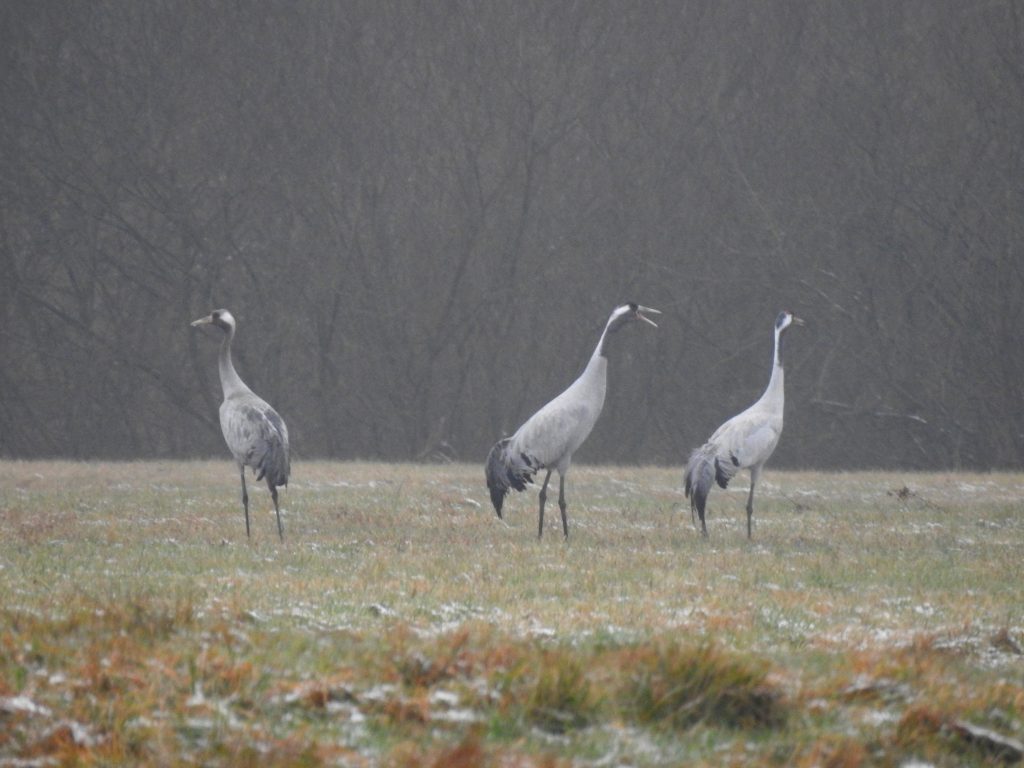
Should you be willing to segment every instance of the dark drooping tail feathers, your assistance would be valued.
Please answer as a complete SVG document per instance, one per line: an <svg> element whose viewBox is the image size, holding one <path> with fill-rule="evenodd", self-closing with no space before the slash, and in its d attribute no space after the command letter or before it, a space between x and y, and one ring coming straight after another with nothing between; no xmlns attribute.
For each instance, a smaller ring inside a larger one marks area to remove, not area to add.
<svg viewBox="0 0 1024 768"><path fill-rule="evenodd" d="M725 460L718 456L718 451L715 445L709 442L692 452L685 471L685 495L690 498L692 514L696 513L701 522L702 532L707 535L705 521L706 501L714 482L724 489L738 470L739 462L734 455Z"/></svg>
<svg viewBox="0 0 1024 768"><path fill-rule="evenodd" d="M709 443L695 450L691 454L686 467L684 488L685 496L689 498L691 503L691 512L696 512L703 523L707 497L716 479L716 460L714 446Z"/></svg>
<svg viewBox="0 0 1024 768"><path fill-rule="evenodd" d="M262 415L266 418L266 423L258 438L254 442L251 455L251 464L257 472L257 481L266 478L267 486L272 490L277 487L287 486L290 469L289 449L286 429L279 415L273 409L269 409Z"/></svg>
<svg viewBox="0 0 1024 768"><path fill-rule="evenodd" d="M511 438L504 438L494 445L488 455L486 463L486 479L493 505L499 518L501 518L503 502L510 488L519 491L525 490L526 484L532 481L534 475L539 468L530 458L524 455L514 455L509 448Z"/></svg>
<svg viewBox="0 0 1024 768"><path fill-rule="evenodd" d="M287 486L290 472L290 463L287 448L279 443L266 445L263 454L256 457L257 481L265 479L269 488Z"/></svg>

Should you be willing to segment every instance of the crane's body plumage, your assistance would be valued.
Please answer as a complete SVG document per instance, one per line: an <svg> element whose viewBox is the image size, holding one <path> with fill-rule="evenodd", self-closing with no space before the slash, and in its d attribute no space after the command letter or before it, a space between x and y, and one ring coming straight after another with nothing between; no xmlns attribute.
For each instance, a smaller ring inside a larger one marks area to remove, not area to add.
<svg viewBox="0 0 1024 768"><path fill-rule="evenodd" d="M539 470L547 470L539 499L538 538L543 534L543 518L547 487L552 471L559 472L559 501L564 537L568 537L564 484L574 453L588 437L601 413L605 399L607 380L607 347L609 336L629 320L640 319L656 327L655 323L640 313L659 311L633 304L616 307L609 319L596 348L582 373L569 387L534 414L511 436L500 441L492 448L486 463L486 475L492 501L498 517L502 516L503 501L510 488L521 492Z"/></svg>
<svg viewBox="0 0 1024 768"><path fill-rule="evenodd" d="M234 368L231 356L231 344L235 329L235 320L227 310L218 310L207 317L194 321L192 325L214 324L226 333L221 345L218 367L224 399L219 409L219 418L223 436L240 470L243 503L247 536L249 536L248 498L245 481L245 467L250 467L256 474L256 481L265 480L274 502L279 535L283 540L283 529L278 502L277 487L286 486L290 472L289 443L287 428L282 418L268 403L254 393L241 379Z"/></svg>
<svg viewBox="0 0 1024 768"><path fill-rule="evenodd" d="M523 424L512 437L510 451L529 455L534 463L544 467L555 467L561 474L568 470L572 455L588 437L602 411L606 392L607 370L607 358L595 355L589 362L583 373L562 393L543 407Z"/></svg>
<svg viewBox="0 0 1024 768"><path fill-rule="evenodd" d="M275 486L286 486L289 473L288 436L286 425L273 408L252 392L225 399L219 410L221 428L231 453L239 465L251 467L256 474L256 481L265 479Z"/></svg>
<svg viewBox="0 0 1024 768"><path fill-rule="evenodd" d="M777 319L775 327L775 346L772 372L768 386L759 400L742 412L722 424L705 444L693 451L687 463L684 484L685 495L691 499L691 511L699 516L703 536L707 536L705 517L706 500L714 483L725 489L729 482L739 470L750 469L751 483L747 506L748 539L752 533L753 495L763 466L774 451L782 434L784 410L784 371L782 357L782 335L791 324L803 325L803 321L784 311Z"/></svg>

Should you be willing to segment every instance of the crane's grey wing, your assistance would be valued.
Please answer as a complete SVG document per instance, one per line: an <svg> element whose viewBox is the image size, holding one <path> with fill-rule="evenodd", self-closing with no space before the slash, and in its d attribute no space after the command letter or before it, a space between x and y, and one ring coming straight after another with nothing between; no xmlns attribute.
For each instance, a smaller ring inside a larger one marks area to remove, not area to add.
<svg viewBox="0 0 1024 768"><path fill-rule="evenodd" d="M709 462L714 470L714 479L720 487L725 488L738 471L744 466L740 454L745 437L751 428L751 414L748 410L728 420L719 427L701 450L714 455Z"/></svg>
<svg viewBox="0 0 1024 768"><path fill-rule="evenodd" d="M760 464L767 460L775 449L780 437L780 431L770 424L763 424L747 433L737 447L737 454L741 467L749 467Z"/></svg>
<svg viewBox="0 0 1024 768"><path fill-rule="evenodd" d="M226 401L221 413L221 420L225 438L237 461L253 468L257 473L257 480L265 479L274 487L286 485L290 473L289 444L287 428L283 420L271 406L258 398L253 398L237 402Z"/></svg>
<svg viewBox="0 0 1024 768"><path fill-rule="evenodd" d="M747 412L733 419L717 431L713 440L716 447L716 456L720 469L715 472L724 476L726 483L740 469L763 463L771 454L779 440L780 432L774 425L761 419L756 412ZM721 478L716 478L722 486Z"/></svg>
<svg viewBox="0 0 1024 768"><path fill-rule="evenodd" d="M755 409L746 411L727 421L717 429L707 443L693 451L688 461L684 476L684 491L686 496L691 498L692 509L702 511L713 482L725 489L739 470L761 463L769 456L778 441L779 432L769 424L762 421L760 412Z"/></svg>
<svg viewBox="0 0 1024 768"><path fill-rule="evenodd" d="M515 434L512 440L513 450L527 458L529 464L535 467L553 467L567 454L575 450L587 436L592 428L594 420L589 418L589 411L584 405L568 404L554 400L531 417Z"/></svg>

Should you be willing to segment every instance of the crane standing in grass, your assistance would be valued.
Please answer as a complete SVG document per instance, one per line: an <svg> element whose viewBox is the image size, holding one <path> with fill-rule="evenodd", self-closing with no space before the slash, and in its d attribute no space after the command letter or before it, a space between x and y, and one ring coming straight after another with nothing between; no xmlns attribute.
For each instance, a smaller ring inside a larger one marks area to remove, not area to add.
<svg viewBox="0 0 1024 768"><path fill-rule="evenodd" d="M568 531L564 485L573 454L590 433L603 408L607 377L607 347L612 334L631 321L640 320L657 327L644 313L661 314L656 310L630 303L617 307L611 314L598 343L584 371L567 389L532 416L510 437L502 439L491 449L486 462L486 477L492 502L499 518L501 518L503 501L510 488L522 492L538 470L547 470L539 496L538 538L542 537L547 487L553 470L559 471L559 505L564 536L568 539Z"/></svg>
<svg viewBox="0 0 1024 768"><path fill-rule="evenodd" d="M195 320L191 326L214 325L225 333L219 356L219 372L224 398L219 410L220 422L224 438L239 467L247 538L250 534L248 498L245 477L245 467L249 465L257 474L256 481L265 479L275 507L279 536L283 541L283 529L278 501L277 487L286 486L290 470L288 433L285 423L272 407L254 393L239 377L232 362L231 347L236 325L233 316L225 309L218 309L208 316Z"/></svg>
<svg viewBox="0 0 1024 768"><path fill-rule="evenodd" d="M685 494L691 500L691 513L696 512L699 517L703 536L707 537L705 518L706 499L715 481L724 489L735 474L741 469L750 469L751 483L746 507L748 539L752 537L752 523L754 491L764 464L774 451L782 432L784 402L783 335L791 325L803 325L804 321L784 310L777 317L774 328L774 359L770 381L762 397L750 407L721 425L704 445L692 452L685 471Z"/></svg>

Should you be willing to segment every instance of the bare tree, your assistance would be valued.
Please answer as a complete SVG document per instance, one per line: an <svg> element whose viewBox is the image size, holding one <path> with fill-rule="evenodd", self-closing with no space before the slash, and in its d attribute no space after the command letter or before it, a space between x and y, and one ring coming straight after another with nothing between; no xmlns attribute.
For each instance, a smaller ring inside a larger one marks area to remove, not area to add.
<svg viewBox="0 0 1024 768"><path fill-rule="evenodd" d="M171 1L132 6L105 1L69 7L17 2L0 7L0 190L0 455L174 456L219 453L211 351L186 326L197 314L227 305L248 329L236 347L236 365L287 416L297 456L475 459L568 380L583 336L598 332L609 304L634 299L666 310L662 327L613 361L614 395L580 460L680 462L688 446L756 395L771 351L764 320L789 307L809 322L789 357L787 433L777 463L807 466L1006 467L1024 461L1024 411L1021 407L1024 208L1024 79L1020 9L1009 0L972 6L870 2L850 5L669 2L582 5L358 2L299 9L287 4L185 8Z"/></svg>

